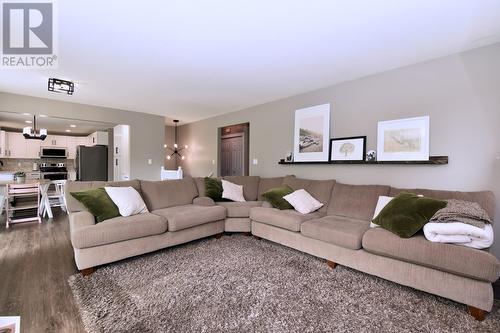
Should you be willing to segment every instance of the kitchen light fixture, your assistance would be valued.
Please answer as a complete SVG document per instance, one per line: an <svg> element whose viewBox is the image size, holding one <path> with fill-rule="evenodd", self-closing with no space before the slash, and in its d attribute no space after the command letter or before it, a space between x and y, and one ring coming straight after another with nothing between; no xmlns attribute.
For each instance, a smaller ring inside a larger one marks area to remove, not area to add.
<svg viewBox="0 0 500 333"><path fill-rule="evenodd" d="M65 93L71 95L73 94L74 90L74 84L73 82L60 79L53 78L49 78L48 85L48 90L52 92Z"/></svg>
<svg viewBox="0 0 500 333"><path fill-rule="evenodd" d="M171 148L166 145L163 146L168 149L172 152L170 155L167 155L167 159L171 161L172 157L178 156L183 160L185 160L185 155L181 155L180 152L183 150L188 148L187 144L182 148L178 148L178 130L177 125L179 121L180 120L173 120L174 124L174 148Z"/></svg>
<svg viewBox="0 0 500 333"><path fill-rule="evenodd" d="M47 130L43 128L40 128L39 132L37 134L36 123L36 118L37 117L33 116L33 128L31 127L24 127L23 130L23 136L27 139L35 139L44 141L47 136Z"/></svg>

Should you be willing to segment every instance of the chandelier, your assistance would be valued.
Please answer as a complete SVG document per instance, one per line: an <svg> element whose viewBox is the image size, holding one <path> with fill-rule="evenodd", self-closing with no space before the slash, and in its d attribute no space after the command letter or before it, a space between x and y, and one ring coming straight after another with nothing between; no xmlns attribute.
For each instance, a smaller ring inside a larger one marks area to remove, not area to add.
<svg viewBox="0 0 500 333"><path fill-rule="evenodd" d="M179 157L183 160L185 160L185 155L181 155L181 151L188 148L188 144L183 146L185 147L179 148L177 141L178 143L178 130L177 125L179 121L180 120L173 120L174 124L174 143L173 148L169 147L165 144L165 148L169 149L171 153L170 155L167 155L167 159L170 160L174 157L180 156Z"/></svg>
<svg viewBox="0 0 500 333"><path fill-rule="evenodd" d="M31 127L24 127L23 130L23 136L27 139L35 139L44 141L47 136L47 129L43 128L40 128L39 132L37 134L36 122L36 118L37 117L33 116L33 128Z"/></svg>

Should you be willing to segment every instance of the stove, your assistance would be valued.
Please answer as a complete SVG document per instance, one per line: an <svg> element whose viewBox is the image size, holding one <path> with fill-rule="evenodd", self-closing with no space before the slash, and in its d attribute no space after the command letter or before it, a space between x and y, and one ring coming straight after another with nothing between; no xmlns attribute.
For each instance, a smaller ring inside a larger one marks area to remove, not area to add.
<svg viewBox="0 0 500 333"><path fill-rule="evenodd" d="M42 179L53 180L66 180L68 177L68 172L65 163L48 163L42 162L44 163L40 163L39 167L40 171L40 178Z"/></svg>

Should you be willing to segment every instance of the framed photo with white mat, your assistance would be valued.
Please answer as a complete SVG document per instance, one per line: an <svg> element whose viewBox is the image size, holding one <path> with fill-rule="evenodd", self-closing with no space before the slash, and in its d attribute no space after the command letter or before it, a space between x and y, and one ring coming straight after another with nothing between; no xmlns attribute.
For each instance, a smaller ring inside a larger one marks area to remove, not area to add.
<svg viewBox="0 0 500 333"><path fill-rule="evenodd" d="M295 111L294 146L294 161L328 161L329 157L330 116L330 103L299 109Z"/></svg>
<svg viewBox="0 0 500 333"><path fill-rule="evenodd" d="M377 161L424 161L429 160L429 138L430 116L418 117L378 122L377 147Z"/></svg>

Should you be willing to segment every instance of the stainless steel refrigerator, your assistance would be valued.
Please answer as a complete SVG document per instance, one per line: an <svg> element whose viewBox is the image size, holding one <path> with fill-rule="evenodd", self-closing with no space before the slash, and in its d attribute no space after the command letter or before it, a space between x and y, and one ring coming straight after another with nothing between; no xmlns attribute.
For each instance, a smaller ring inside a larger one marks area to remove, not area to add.
<svg viewBox="0 0 500 333"><path fill-rule="evenodd" d="M108 155L107 146L100 145L98 146L78 146L76 154L76 176L79 181L108 181Z"/></svg>

